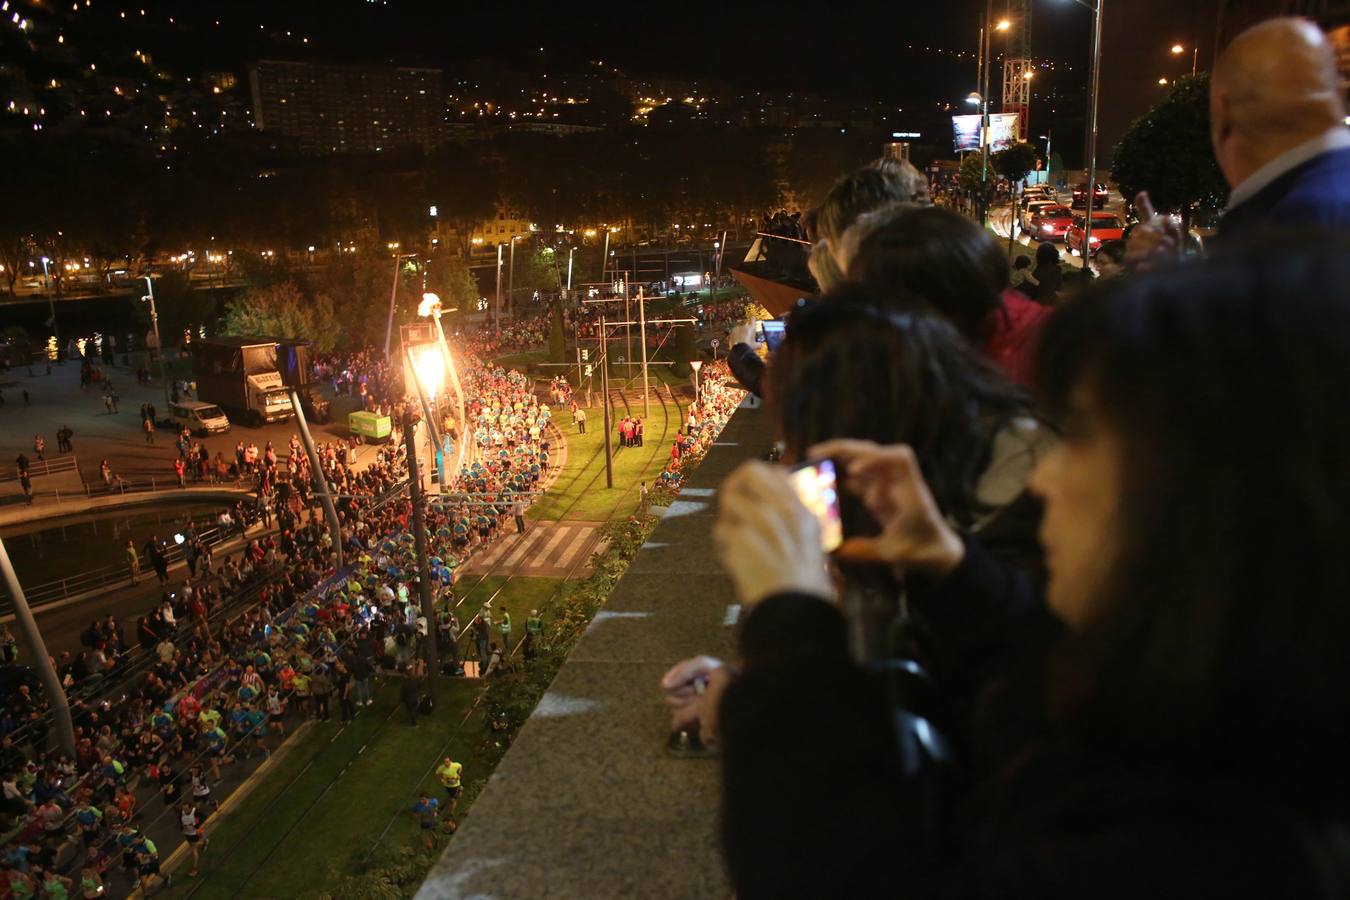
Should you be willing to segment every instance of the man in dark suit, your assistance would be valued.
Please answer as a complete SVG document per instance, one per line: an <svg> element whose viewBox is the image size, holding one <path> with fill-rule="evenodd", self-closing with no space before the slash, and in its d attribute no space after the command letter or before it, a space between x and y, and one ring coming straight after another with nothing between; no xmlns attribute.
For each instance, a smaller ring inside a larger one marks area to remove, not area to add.
<svg viewBox="0 0 1350 900"><path fill-rule="evenodd" d="M1220 58L1211 84L1211 132L1216 158L1233 192L1219 228L1221 241L1253 229L1272 227L1350 229L1350 129L1345 128L1346 108L1332 49L1318 26L1304 19L1283 18L1266 21L1239 35Z"/></svg>
<svg viewBox="0 0 1350 900"><path fill-rule="evenodd" d="M1218 60L1211 81L1211 136L1216 159L1232 191L1215 240L1220 246L1249 233L1325 230L1350 230L1350 129L1346 128L1346 106L1332 48L1320 28L1306 19L1277 17L1254 26L1237 37ZM1184 241L1178 226L1166 216L1154 216L1145 191L1135 200L1142 221L1131 231L1126 262L1138 266L1177 254Z"/></svg>

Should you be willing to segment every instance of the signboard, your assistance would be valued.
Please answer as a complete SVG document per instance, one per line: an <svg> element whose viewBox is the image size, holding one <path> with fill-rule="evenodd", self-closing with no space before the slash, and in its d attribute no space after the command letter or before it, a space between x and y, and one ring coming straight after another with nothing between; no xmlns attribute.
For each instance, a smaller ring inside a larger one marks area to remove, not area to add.
<svg viewBox="0 0 1350 900"><path fill-rule="evenodd" d="M996 152L1006 149L1018 141L1020 128L1020 116L1016 113L999 113L990 115L990 151ZM978 151L981 147L980 137L982 115L952 116L954 148L958 152Z"/></svg>

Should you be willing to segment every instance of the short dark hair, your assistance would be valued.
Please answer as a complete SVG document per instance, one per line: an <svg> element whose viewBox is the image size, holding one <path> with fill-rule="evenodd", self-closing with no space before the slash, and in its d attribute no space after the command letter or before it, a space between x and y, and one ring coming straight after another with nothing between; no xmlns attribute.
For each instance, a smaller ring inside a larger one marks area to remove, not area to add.
<svg viewBox="0 0 1350 900"><path fill-rule="evenodd" d="M1038 264L1059 262L1060 254L1058 249L1054 244L1048 243L1041 243L1036 250L1036 261Z"/></svg>
<svg viewBox="0 0 1350 900"><path fill-rule="evenodd" d="M1008 285L1009 271L1004 253L984 230L968 218L947 208L905 205L874 214L879 224L860 240L848 268L848 277L861 285L879 301L884 303L903 297L919 297L937 311L951 320L962 334L980 343L987 334L991 313L1002 309L1001 293Z"/></svg>
<svg viewBox="0 0 1350 900"><path fill-rule="evenodd" d="M1010 382L966 341L945 318L923 311L921 302L911 301L904 313L880 307L864 289L850 284L791 314L783 343L772 356L765 381L765 398L790 459L803 459L809 446L827 439L843 437L871 440L882 444L907 443L912 446L940 508L965 525L986 510L976 497L976 485L988 464L993 436L1012 419L1028 414L1029 397Z"/></svg>
<svg viewBox="0 0 1350 900"><path fill-rule="evenodd" d="M1344 641L1350 632L1350 420L1350 241L1326 237L1303 246L1266 244L1224 258L1099 285L1052 317L1044 332L1038 360L1038 384L1051 415L1067 415L1074 392L1083 390L1121 443L1125 466L1116 562L1100 601L1102 614L1073 640L1065 657L1078 669L1087 694L1061 708L1068 724L1089 740L1215 771L1226 765L1277 778L1321 777L1342 767L1350 747L1350 660Z"/></svg>

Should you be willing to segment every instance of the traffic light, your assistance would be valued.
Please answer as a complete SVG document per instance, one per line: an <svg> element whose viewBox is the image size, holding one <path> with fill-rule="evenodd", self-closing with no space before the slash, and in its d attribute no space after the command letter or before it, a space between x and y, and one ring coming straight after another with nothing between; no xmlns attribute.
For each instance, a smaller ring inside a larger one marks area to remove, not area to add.
<svg viewBox="0 0 1350 900"><path fill-rule="evenodd" d="M581 360L586 363L589 359L589 349L584 348L580 350L581 354Z"/></svg>

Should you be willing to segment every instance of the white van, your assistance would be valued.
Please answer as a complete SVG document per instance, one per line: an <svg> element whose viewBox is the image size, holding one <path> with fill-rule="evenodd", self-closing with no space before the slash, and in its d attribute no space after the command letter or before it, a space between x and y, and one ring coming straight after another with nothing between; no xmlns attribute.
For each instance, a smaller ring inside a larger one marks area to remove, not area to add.
<svg viewBox="0 0 1350 900"><path fill-rule="evenodd" d="M194 400L182 400L168 404L169 417L175 428L180 429L186 427L191 433L201 436L230 431L231 423L220 407L215 404Z"/></svg>

